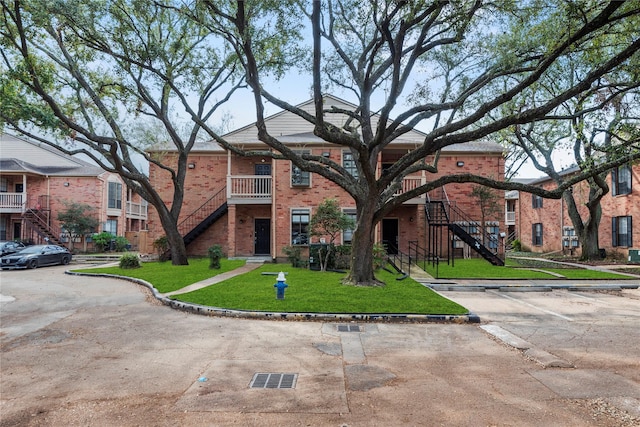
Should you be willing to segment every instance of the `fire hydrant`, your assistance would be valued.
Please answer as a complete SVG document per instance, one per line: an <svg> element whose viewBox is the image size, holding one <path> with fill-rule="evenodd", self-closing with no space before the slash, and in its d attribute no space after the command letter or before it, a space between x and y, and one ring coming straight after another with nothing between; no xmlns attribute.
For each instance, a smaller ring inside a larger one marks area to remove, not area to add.
<svg viewBox="0 0 640 427"><path fill-rule="evenodd" d="M285 290L288 286L285 282L286 280L284 272L279 272L277 279L277 283L273 285L276 289L276 299L280 300L285 298Z"/></svg>

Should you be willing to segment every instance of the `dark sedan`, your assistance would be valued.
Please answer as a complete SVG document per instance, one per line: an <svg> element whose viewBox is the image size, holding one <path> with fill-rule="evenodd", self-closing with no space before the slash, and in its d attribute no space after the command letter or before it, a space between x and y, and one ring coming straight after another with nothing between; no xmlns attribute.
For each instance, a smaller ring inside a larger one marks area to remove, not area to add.
<svg viewBox="0 0 640 427"><path fill-rule="evenodd" d="M25 248L18 252L0 257L0 266L3 270L7 269L28 268L32 269L37 267L60 264L65 265L69 264L72 258L72 254L67 248L55 245L33 245Z"/></svg>
<svg viewBox="0 0 640 427"><path fill-rule="evenodd" d="M3 256L9 254L14 253L21 250L25 248L25 246L23 243L12 241L1 241L0 244L0 256Z"/></svg>

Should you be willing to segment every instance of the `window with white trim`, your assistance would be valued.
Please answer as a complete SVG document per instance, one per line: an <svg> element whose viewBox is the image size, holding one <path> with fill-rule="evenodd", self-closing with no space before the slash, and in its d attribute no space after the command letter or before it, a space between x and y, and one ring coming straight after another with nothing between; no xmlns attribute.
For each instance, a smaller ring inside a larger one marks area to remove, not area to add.
<svg viewBox="0 0 640 427"><path fill-rule="evenodd" d="M343 151L343 159L342 165L354 178L358 178L358 171L357 164L354 157L353 153L349 151Z"/></svg>
<svg viewBox="0 0 640 427"><path fill-rule="evenodd" d="M291 212L291 245L307 245L309 242L309 233L310 209L293 209Z"/></svg>
<svg viewBox="0 0 640 427"><path fill-rule="evenodd" d="M115 236L117 235L118 225L118 220L116 219L107 219L104 226L104 231L112 234Z"/></svg>
<svg viewBox="0 0 640 427"><path fill-rule="evenodd" d="M345 229L344 231L343 229L342 241L344 245L350 245L352 242L354 229ZM354 224L357 220L357 214L355 209L346 209L342 212L354 221Z"/></svg>
<svg viewBox="0 0 640 427"><path fill-rule="evenodd" d="M294 187L310 187L310 172L301 169L293 163L291 163L291 185ZM306 154L310 154L310 150L300 150L295 152L300 155Z"/></svg>
<svg viewBox="0 0 640 427"><path fill-rule="evenodd" d="M122 184L118 182L108 182L108 209L122 209Z"/></svg>

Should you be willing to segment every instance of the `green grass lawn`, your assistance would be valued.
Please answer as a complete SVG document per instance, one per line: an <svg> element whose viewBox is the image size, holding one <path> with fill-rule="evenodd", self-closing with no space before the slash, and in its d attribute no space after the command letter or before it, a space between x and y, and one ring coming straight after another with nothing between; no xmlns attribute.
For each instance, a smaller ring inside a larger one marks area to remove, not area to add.
<svg viewBox="0 0 640 427"><path fill-rule="evenodd" d="M243 310L289 312L359 313L380 314L388 313L411 314L466 314L468 310L421 285L410 278L400 281L396 280L396 275L382 270L376 276L387 284L379 287L359 287L343 285L341 281L345 273L321 272L295 268L285 264L266 264L255 270L189 293L176 295L172 299L208 306ZM139 278L151 283L161 293L169 292L243 265L244 261L222 260L222 270L208 270L208 259L189 259L189 266L174 266L168 262L144 263L141 269L122 269L114 267L83 269L73 271L87 273L102 273ZM276 272L287 271L286 281L289 286L285 291L285 300L276 300L276 275L263 275L262 272Z"/></svg>
<svg viewBox="0 0 640 427"><path fill-rule="evenodd" d="M117 266L111 267L85 269L72 271L87 273L100 273L131 277L144 280L152 284L161 293L165 293L177 290L189 285L214 276L237 268L245 264L245 260L235 260L221 259L221 269L209 269L209 258L196 258L194 259L189 259L189 265L185 266L175 266L168 262L156 262L142 263L142 267L137 269L122 269Z"/></svg>
<svg viewBox="0 0 640 427"><path fill-rule="evenodd" d="M255 270L208 287L185 294L175 295L173 299L202 305L242 310L289 312L364 313L443 314L466 314L468 310L421 285L410 278L400 281L396 280L396 275L383 271L378 272L377 277L386 283L386 286L374 287L360 287L344 285L340 282L345 273L323 272L294 268L289 265L266 264ZM277 300L275 287L276 275L262 275L262 272L277 272L281 270L287 272L285 296L285 300Z"/></svg>
<svg viewBox="0 0 640 427"><path fill-rule="evenodd" d="M558 277L538 270L540 269L559 274L571 279L623 279L627 277L613 273L609 273L577 268L548 268L545 266L522 266L515 260L507 259L505 267L494 266L484 259L478 258L470 259L455 259L453 266L441 261L436 269L432 264L428 264L426 272L435 277L442 279L484 278L485 279L554 279Z"/></svg>

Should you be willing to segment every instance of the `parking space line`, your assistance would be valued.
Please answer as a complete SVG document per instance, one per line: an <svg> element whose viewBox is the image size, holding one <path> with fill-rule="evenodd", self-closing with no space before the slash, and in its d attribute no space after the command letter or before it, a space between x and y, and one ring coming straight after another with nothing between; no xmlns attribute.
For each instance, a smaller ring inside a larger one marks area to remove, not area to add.
<svg viewBox="0 0 640 427"><path fill-rule="evenodd" d="M535 309L542 312L558 317L568 321L573 321L573 319L558 313L548 310L542 308L529 303L525 302L513 297L491 290L487 292L493 293L502 297L519 303Z"/></svg>

